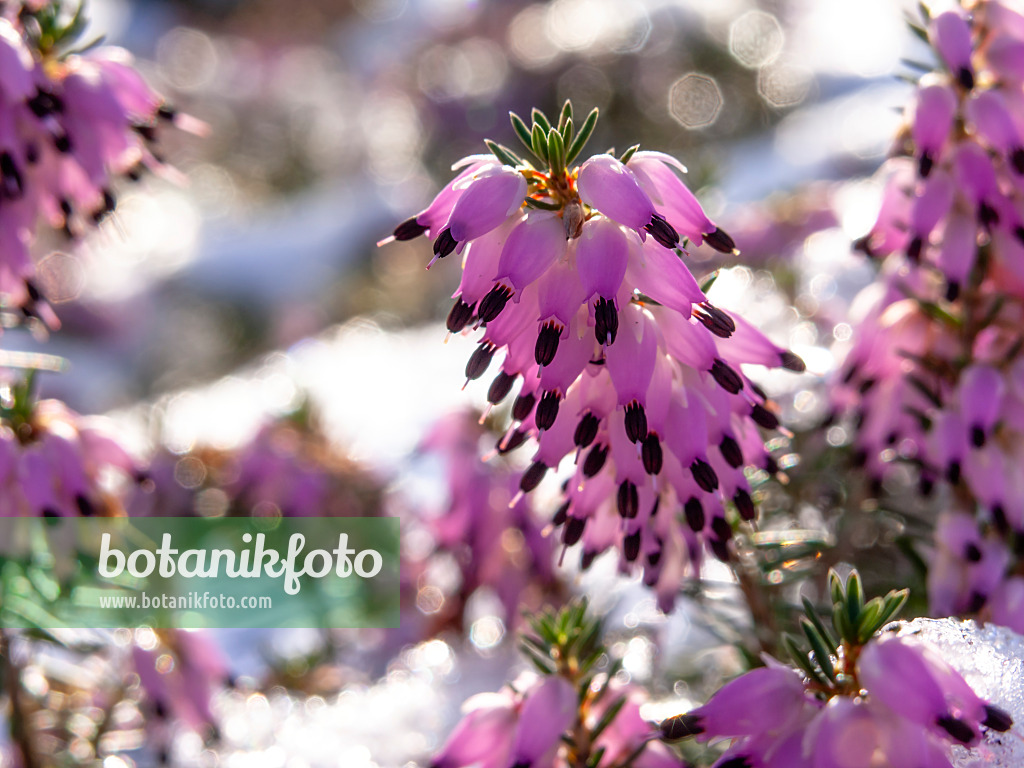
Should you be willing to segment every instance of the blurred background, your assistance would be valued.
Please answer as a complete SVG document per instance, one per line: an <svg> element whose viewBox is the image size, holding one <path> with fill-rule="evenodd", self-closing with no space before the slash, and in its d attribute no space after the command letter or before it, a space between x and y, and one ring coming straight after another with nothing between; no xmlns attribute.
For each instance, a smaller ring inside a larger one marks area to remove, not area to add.
<svg viewBox="0 0 1024 768"><path fill-rule="evenodd" d="M71 368L42 382L42 395L61 398L81 413L111 415L128 447L153 464L179 496L162 513L208 511L242 496L232 455L259 439L330 467L333 476L359 476L346 486L354 504L395 514L407 509L443 509L447 503L442 458L414 451L443 413L485 403L485 381L461 389L472 337L445 339L443 322L460 275L454 262L425 271L430 246L423 240L375 246L395 225L425 207L460 157L482 151L484 137L513 144L507 112L556 111L570 98L578 114L602 110L591 150L640 144L679 157L689 168L688 184L742 251L736 258L697 248L688 261L696 276L729 267L715 286L717 304L736 308L777 341L804 356L812 375L777 374L763 379L794 429L820 421L827 410L822 382L851 339L850 304L875 271L848 246L872 224L879 190L868 178L884 160L910 86L898 76L927 51L905 28L906 5L893 0L554 0L297 0L89 0L90 31L132 51L148 80L180 109L210 125L208 137L166 133L163 154L181 173L181 179L148 178L120 191L117 211L75 255L57 251L42 258L38 271L64 327L45 341L15 329L4 334L4 347L64 355ZM492 591L463 597L457 615L444 609L456 564L431 562L430 588L412 579L407 627L399 636L229 632L220 635L236 686L220 700L222 748L212 752L198 736L175 742L175 761L248 765L413 765L438 744L467 694L499 687L516 655L506 636L515 617ZM701 627L698 603L665 619L637 584L613 582L614 567L592 576L609 586L601 605L622 635L626 674L639 682L679 679L702 664L693 648L713 648L720 639ZM526 603L540 604L552 586L525 584ZM637 627L667 643L662 660ZM841 447L848 438L840 425L828 431L828 443ZM666 695L686 697L688 686L660 683ZM415 526L402 532L412 549L422 542ZM144 750L139 765L159 757Z"/></svg>

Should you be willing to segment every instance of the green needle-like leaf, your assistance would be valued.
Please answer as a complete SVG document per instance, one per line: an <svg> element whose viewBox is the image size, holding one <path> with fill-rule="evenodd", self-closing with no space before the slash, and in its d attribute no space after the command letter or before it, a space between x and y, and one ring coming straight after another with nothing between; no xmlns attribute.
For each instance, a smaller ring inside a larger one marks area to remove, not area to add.
<svg viewBox="0 0 1024 768"><path fill-rule="evenodd" d="M488 148L502 163L513 167L525 165L524 161L516 156L508 149L489 139L485 139L485 143Z"/></svg>
<svg viewBox="0 0 1024 768"><path fill-rule="evenodd" d="M821 635L810 620L805 617L801 618L801 627L810 644L815 660L825 675L830 681L835 682L836 677L835 672L825 638Z"/></svg>
<svg viewBox="0 0 1024 768"><path fill-rule="evenodd" d="M566 147L571 144L574 124L572 118L570 117L560 131L563 143Z"/></svg>
<svg viewBox="0 0 1024 768"><path fill-rule="evenodd" d="M529 207L542 210L557 211L562 210L562 205L541 200L537 200L532 198L525 198L525 204Z"/></svg>
<svg viewBox="0 0 1024 768"><path fill-rule="evenodd" d="M802 597L802 601L807 618L812 622L819 633L828 641L830 650L833 654L838 646L838 642L830 630L825 626L813 605L806 597Z"/></svg>
<svg viewBox="0 0 1024 768"><path fill-rule="evenodd" d="M719 277L720 271L716 269L712 272L703 278L700 284L700 290L706 294L711 288ZM681 251L676 253L681 256Z"/></svg>
<svg viewBox="0 0 1024 768"><path fill-rule="evenodd" d="M860 615L857 629L858 631L858 639L860 643L865 643L872 637L879 627L878 621L883 605L882 598L875 597L866 603L863 610Z"/></svg>
<svg viewBox="0 0 1024 768"><path fill-rule="evenodd" d="M514 130L520 140L529 151L533 152L532 133L523 120L515 112L510 112L509 117Z"/></svg>
<svg viewBox="0 0 1024 768"><path fill-rule="evenodd" d="M572 105L570 100L566 100L561 111L559 121L558 128L560 132L564 130L565 124L572 119L573 113Z"/></svg>
<svg viewBox="0 0 1024 768"><path fill-rule="evenodd" d="M536 108L533 108L531 115L535 126L539 125L546 135L551 130L551 126L550 122L543 112Z"/></svg>
<svg viewBox="0 0 1024 768"><path fill-rule="evenodd" d="M628 148L619 158L620 162L624 164L628 162L636 151L638 150L640 146L639 144L635 144Z"/></svg>
<svg viewBox="0 0 1024 768"><path fill-rule="evenodd" d="M856 629L859 624L859 618L864 606L864 597L862 581L856 568L849 575L846 586L846 609L850 627Z"/></svg>
<svg viewBox="0 0 1024 768"><path fill-rule="evenodd" d="M903 589L898 591L893 591L887 594L883 602L883 606L878 618L878 628L880 628L894 618L902 609L906 603L909 597L909 590Z"/></svg>
<svg viewBox="0 0 1024 768"><path fill-rule="evenodd" d="M606 753L606 747L603 746L596 749L590 756L587 761L587 768L597 768Z"/></svg>
<svg viewBox="0 0 1024 768"><path fill-rule="evenodd" d="M830 594L833 605L844 602L845 596L845 590L841 578L834 569L830 569L828 575Z"/></svg>
<svg viewBox="0 0 1024 768"><path fill-rule="evenodd" d="M941 307L935 302L922 299L918 299L918 303L923 312L933 319L943 323L955 329L959 329L963 324L961 318L955 316Z"/></svg>
<svg viewBox="0 0 1024 768"><path fill-rule="evenodd" d="M782 639L783 646L789 654L794 663L807 675L809 679L823 685L827 685L828 681L822 677L822 673L811 663L806 652L802 650L794 638L787 633L784 633Z"/></svg>
<svg viewBox="0 0 1024 768"><path fill-rule="evenodd" d="M548 136L548 149L549 161L553 171L558 172L565 167L565 147L561 135L558 131L552 130Z"/></svg>
<svg viewBox="0 0 1024 768"><path fill-rule="evenodd" d="M583 149L593 132L597 122L599 113L598 109L594 108L589 114L580 128L578 133L568 148L566 158L566 163L568 164L573 162Z"/></svg>
<svg viewBox="0 0 1024 768"><path fill-rule="evenodd" d="M534 153L545 163L549 163L547 135L543 128L539 125L535 123L533 127L532 138L532 145Z"/></svg>
<svg viewBox="0 0 1024 768"><path fill-rule="evenodd" d="M615 719L627 701L626 697L622 696L609 706L595 727L591 734L591 742L596 741L599 737Z"/></svg>
<svg viewBox="0 0 1024 768"><path fill-rule="evenodd" d="M833 604L832 620L834 628L838 636L842 641L852 645L857 644L857 638L856 633L849 620L846 604L842 602Z"/></svg>

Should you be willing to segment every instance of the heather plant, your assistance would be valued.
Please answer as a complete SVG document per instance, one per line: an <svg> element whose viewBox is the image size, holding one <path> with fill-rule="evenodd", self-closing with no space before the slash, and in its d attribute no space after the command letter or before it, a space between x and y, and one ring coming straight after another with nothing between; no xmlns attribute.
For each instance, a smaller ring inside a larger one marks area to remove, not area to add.
<svg viewBox="0 0 1024 768"><path fill-rule="evenodd" d="M0 628L4 705L13 758L0 766L203 764L256 754L256 746L227 751L240 732L257 731L267 757L283 763L296 719L322 724L357 696L371 718L379 686L475 679L454 657L503 664L502 637L518 637L521 659L498 692L472 695L447 738L417 741L419 763L435 768L666 768L690 763L721 768L946 768L968 759L994 762L1013 738L1018 702L987 693L926 640L892 623L900 611L973 617L1022 630L1024 346L1024 208L1024 15L1003 1L978 0L915 20L910 26L935 54L936 66L922 65L889 157L880 171L881 209L869 233L850 245L878 264L878 278L857 303L850 348L831 380L831 423L786 429L787 416L799 410L777 374L817 387L801 359L711 290L722 277L695 248L715 251L713 265L739 263L748 247L760 265L840 217L809 188L804 219L786 222L782 208L759 203L745 226L728 234L679 159L639 145L588 154L600 110L509 113L514 146L486 139L487 153L464 156L436 197L379 243L400 258L421 258L435 283L455 269L447 332L475 342L464 373L470 389L492 369L484 414L440 414L401 467L374 474L342 453L306 408L265 421L255 435L230 449L191 442L133 457L103 424L37 393L38 367L64 368L60 358L4 353L0 397L0 516L402 516L403 627L289 635L271 652L273 669L235 679L238 660L218 646L218 633L145 629L63 632L44 605L70 588L45 544L45 521L39 519L27 562L0 562L5 614L29 621L29 630ZM84 7L29 1L0 4L0 233L0 289L4 307L58 328L33 271L30 249L45 229L77 241L115 211L118 181L147 169L173 175L157 147L165 124L198 129L153 91L121 50L80 45ZM887 511L899 522L906 563L871 564L848 531L908 498L906 510ZM834 425L853 434L849 472L836 480L840 450L799 457L795 448L820 445ZM916 567L929 595L899 590L868 600L864 582L897 580ZM353 750L307 763L392 764ZM672 636L680 623L710 637L713 653ZM388 741L405 727L387 711L380 719ZM976 640L976 624L962 624L965 647ZM828 483L838 491L813 499L808 492ZM426 479L443 491L428 498Z"/></svg>
<svg viewBox="0 0 1024 768"><path fill-rule="evenodd" d="M566 547L582 542L583 568L609 547L620 551L624 569L642 569L644 581L657 592L661 607L670 610L682 581L697 576L706 549L728 562L734 523L756 518L746 469L774 469L761 432L780 426L771 401L741 368L745 363L803 371L802 359L770 341L748 322L716 308L704 295L713 278L700 285L683 260L685 244L705 242L726 253L736 249L732 239L712 222L677 174L686 168L668 155L631 148L620 156L597 154L575 166L599 118L593 110L576 130L569 101L555 122L534 110L532 128L512 113L512 128L527 149L529 160L490 140L491 155L465 157L454 169L465 168L422 212L398 226L390 240L407 240L426 234L433 239L434 256L427 268L454 252L463 256L462 278L446 325L451 333L483 332L466 368L467 381L482 377L499 350L505 356L486 396L496 406L519 384L511 410L512 423L496 447L504 454L533 439L537 446L518 486L527 495L568 455L576 466L554 519Z"/></svg>
<svg viewBox="0 0 1024 768"><path fill-rule="evenodd" d="M1020 630L1018 540L1022 529L1020 464L1022 444L1021 338L1020 334L1022 229L1018 202L1022 166L1019 62L1024 18L1013 6L997 2L981 2L926 18L918 31L936 51L939 67L919 78L891 158L882 171L885 188L877 222L857 246L883 265L851 351L842 369L834 401L857 414L856 459L877 489L901 464L913 466L922 494L939 487L928 589L932 610L939 614L981 615Z"/></svg>

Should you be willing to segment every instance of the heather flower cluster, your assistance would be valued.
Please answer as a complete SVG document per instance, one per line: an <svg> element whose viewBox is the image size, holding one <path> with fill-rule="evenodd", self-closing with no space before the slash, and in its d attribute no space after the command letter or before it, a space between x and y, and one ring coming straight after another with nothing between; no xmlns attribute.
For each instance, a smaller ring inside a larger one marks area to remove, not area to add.
<svg viewBox="0 0 1024 768"><path fill-rule="evenodd" d="M462 256L462 278L446 325L452 333L481 333L466 369L467 380L480 379L500 351L500 369L488 389L488 402L497 406L519 385L511 408L512 424L496 446L504 454L529 441L536 448L518 487L528 494L569 455L575 465L554 520L567 547L582 541L584 568L605 549L618 548L624 568L640 562L646 583L656 589L662 606L671 607L681 581L698 570L706 543L720 559L728 559L732 528L725 511L730 503L744 521L756 517L745 470L749 466L774 469L759 429L780 426L772 404L742 370L745 363L803 371L802 360L771 342L747 322L713 306L683 261L684 245L705 243L729 253L735 244L707 215L677 174L686 170L673 157L632 147L620 157L601 153L573 166L598 120L594 109L576 132L568 102L555 125L534 110L532 128L512 114L513 127L528 150L526 160L507 148L488 141L492 154L467 157L454 166L462 172L421 212L397 227L391 239L408 240L425 233L433 242L433 264L453 253Z"/></svg>
<svg viewBox="0 0 1024 768"><path fill-rule="evenodd" d="M893 768L951 768L950 746L977 747L985 730L1008 731L1014 723L1007 713L976 695L968 683L932 647L913 638L877 632L898 611L906 597L906 591L864 603L858 575L854 571L844 588L835 572L829 574L833 599L833 632L827 629L808 602L802 624L811 651L802 650L790 637L786 642L799 671L767 657L768 665L751 671L724 685L704 706L662 722L665 738L730 739L730 745L714 764L714 768L830 768L883 765Z"/></svg>
<svg viewBox="0 0 1024 768"><path fill-rule="evenodd" d="M582 765L607 768L678 768L681 759L656 739L659 730L640 716L640 707L648 698L641 687L614 681L614 669L597 673L594 666L607 655L600 641L600 622L586 615L586 602L578 602L556 613L546 612L533 619L533 634L523 635L522 647L541 674L525 673L501 692L476 695L464 703L465 715L430 763L430 768L569 768Z"/></svg>
<svg viewBox="0 0 1024 768"><path fill-rule="evenodd" d="M210 515L307 517L311 516L358 517L375 515L380 499L379 483L357 464L331 446L307 411L299 411L267 422L248 442L233 450L221 450L199 445L183 455L161 450L151 458L147 471L148 481L130 494L125 502L130 516L175 516Z"/></svg>
<svg viewBox="0 0 1024 768"><path fill-rule="evenodd" d="M35 400L33 392L34 372L25 378L14 378L0 386L0 516L68 516L115 515L124 514L112 483L134 482L143 478L136 462L104 428L102 418L80 416L58 400Z"/></svg>
<svg viewBox="0 0 1024 768"><path fill-rule="evenodd" d="M196 124L180 116L147 85L134 67L129 52L108 46L75 52L74 48L85 24L84 6L55 2L5 2L0 9L0 289L3 306L18 308L54 327L58 323L35 281L30 249L39 223L74 240L102 221L116 207L115 179L137 179L143 170L164 171L157 148L162 125L170 122L195 130Z"/></svg>
<svg viewBox="0 0 1024 768"><path fill-rule="evenodd" d="M866 310L841 375L835 403L857 414L856 458L878 487L902 458L917 467L921 490L928 494L937 482L946 482L953 492L936 530L936 551L928 579L933 608L938 614L982 613L1019 630L1024 629L1018 608L1024 593L1024 582L1014 575L1024 523L1024 478L1019 471L1024 455L1024 336L1024 210L1019 206L1024 180L1024 91L1024 14L1003 2L987 1L935 15L921 31L937 52L942 68L920 78L892 158L886 166L882 206L874 227L857 245L869 255L885 259L880 281L861 297Z"/></svg>

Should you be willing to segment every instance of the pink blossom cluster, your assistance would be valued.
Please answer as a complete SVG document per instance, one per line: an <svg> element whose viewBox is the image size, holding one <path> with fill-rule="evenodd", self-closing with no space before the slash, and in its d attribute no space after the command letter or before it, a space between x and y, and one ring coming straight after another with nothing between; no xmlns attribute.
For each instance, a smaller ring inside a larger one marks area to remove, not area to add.
<svg viewBox="0 0 1024 768"><path fill-rule="evenodd" d="M27 419L0 418L0 516L39 516L114 515L123 514L117 495L111 491L110 481L135 481L141 477L137 463L107 432L100 418L79 416L58 400L43 400L34 404Z"/></svg>
<svg viewBox="0 0 1024 768"><path fill-rule="evenodd" d="M5 305L19 308L53 325L57 322L36 286L30 251L39 221L70 238L78 237L104 219L117 205L113 184L117 177L137 178L143 169L163 170L155 148L162 123L172 122L189 127L189 122L178 115L144 81L126 50L105 46L74 54L66 48L77 34L78 15L61 27L65 3L52 0L45 2L5 2L0 9L0 297Z"/></svg>
<svg viewBox="0 0 1024 768"><path fill-rule="evenodd" d="M366 471L331 447L317 430L287 417L268 422L249 442L232 451L198 447L182 455L160 451L151 460L147 472L149 481L131 494L125 504L131 516L164 516L212 514L357 517L376 514L379 507L379 485ZM202 495L211 490L217 493Z"/></svg>
<svg viewBox="0 0 1024 768"><path fill-rule="evenodd" d="M497 355L500 369L488 389L488 401L497 406L518 386L511 409L512 423L497 445L502 454L529 442L533 448L532 462L519 479L521 492L530 493L569 456L572 465L555 522L567 547L582 541L584 566L605 549L618 549L624 569L643 568L645 582L657 590L662 607L670 607L684 577L697 571L706 545L721 559L728 559L732 526L725 513L730 504L744 521L756 517L745 469L751 466L774 469L759 428L776 429L780 422L765 394L743 371L747 364L803 370L802 360L771 342L747 322L712 305L682 259L686 241L732 252L735 244L708 217L678 174L686 170L677 160L659 152L630 151L621 160L610 154L596 154L575 167L570 164L583 145L574 139L569 106L557 128L535 111L534 145L541 162L523 160L492 143L496 156L469 156L455 165L462 170L424 210L398 227L392 239L432 238L435 262L455 252L462 259L462 276L447 323L451 333L479 333L478 346L466 366L467 380L481 378ZM520 120L516 128L521 138L531 133Z"/></svg>
<svg viewBox="0 0 1024 768"><path fill-rule="evenodd" d="M977 747L985 730L1006 731L1012 727L1012 719L1004 711L978 697L967 682L928 644L892 634L877 637L855 651L855 657L837 659L846 681L845 692L824 691L795 670L769 659L769 666L755 669L726 684L702 707L662 722L666 738L731 739L730 746L714 764L714 768L831 768L883 765L893 768L951 768L950 746Z"/></svg>
<svg viewBox="0 0 1024 768"><path fill-rule="evenodd" d="M430 764L431 768L567 768L584 763L571 760L568 747L562 738L583 731L593 731L612 706L622 700L621 707L610 722L588 746L590 755L601 753L600 761L585 763L596 768L678 768L680 761L665 745L655 740L657 729L641 717L639 711L647 696L643 689L635 685L610 684L601 699L595 702L589 697L582 701L574 685L561 676L538 677L528 674L500 692L475 695L464 704L465 715Z"/></svg>
<svg viewBox="0 0 1024 768"><path fill-rule="evenodd" d="M1024 597L1024 581L1012 575L1019 566L1019 542L1024 531L1024 475L1018 470L1024 461L1024 337L1024 208L1024 13L1002 2L987 0L931 17L926 32L943 68L922 77L913 95L893 158L883 168L884 189L881 209L873 229L857 244L868 254L885 259L881 278L860 300L866 311L840 375L835 401L840 410L852 410L857 416L856 457L877 485L892 473L898 458L915 464L925 493L941 480L952 488L948 514L940 520L929 584L933 610L941 614L982 612L1024 630L1015 608Z"/></svg>

